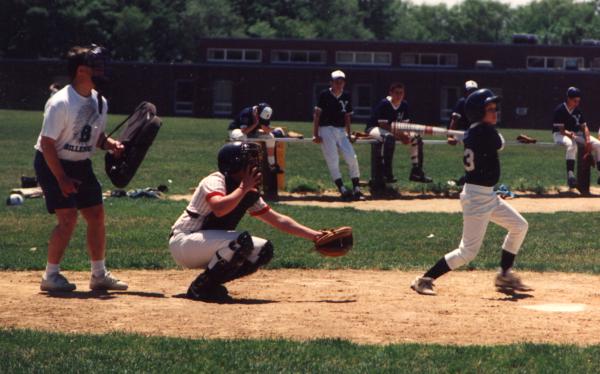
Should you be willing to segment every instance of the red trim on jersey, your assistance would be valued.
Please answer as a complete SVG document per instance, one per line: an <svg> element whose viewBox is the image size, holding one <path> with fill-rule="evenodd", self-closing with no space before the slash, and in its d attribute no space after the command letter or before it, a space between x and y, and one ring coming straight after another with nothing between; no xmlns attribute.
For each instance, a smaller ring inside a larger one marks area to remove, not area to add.
<svg viewBox="0 0 600 374"><path fill-rule="evenodd" d="M250 212L250 215L253 216L259 216L266 213L271 209L268 205L263 208L255 212Z"/></svg>
<svg viewBox="0 0 600 374"><path fill-rule="evenodd" d="M217 191L215 191L208 194L207 195L205 199L208 202L210 198L214 197L215 196L226 196L222 193Z"/></svg>

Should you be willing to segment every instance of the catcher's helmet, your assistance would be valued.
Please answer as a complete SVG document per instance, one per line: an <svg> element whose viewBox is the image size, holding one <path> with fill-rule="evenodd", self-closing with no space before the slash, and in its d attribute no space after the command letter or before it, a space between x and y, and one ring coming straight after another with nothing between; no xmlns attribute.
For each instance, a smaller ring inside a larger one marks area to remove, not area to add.
<svg viewBox="0 0 600 374"><path fill-rule="evenodd" d="M218 168L221 173L227 176L237 172L249 165L254 166L258 166L260 162L260 148L258 144L252 143L233 142L224 145L220 150L218 154Z"/></svg>
<svg viewBox="0 0 600 374"><path fill-rule="evenodd" d="M569 98L576 98L581 97L581 90L577 88L572 86L567 89L566 96Z"/></svg>
<svg viewBox="0 0 600 374"><path fill-rule="evenodd" d="M498 103L501 101L501 97L494 94L491 90L487 89L479 89L468 96L465 102L465 112L468 119L471 123L481 121L485 114L485 106L491 103Z"/></svg>
<svg viewBox="0 0 600 374"><path fill-rule="evenodd" d="M268 103L262 102L257 105L257 114L259 118L259 123L268 126L270 123L270 121L273 111L272 109Z"/></svg>

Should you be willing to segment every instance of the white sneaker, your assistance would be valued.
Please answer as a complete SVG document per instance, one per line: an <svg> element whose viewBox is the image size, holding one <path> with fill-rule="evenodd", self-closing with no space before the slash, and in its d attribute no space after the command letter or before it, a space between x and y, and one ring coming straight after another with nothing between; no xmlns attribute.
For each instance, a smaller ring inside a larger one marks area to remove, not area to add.
<svg viewBox="0 0 600 374"><path fill-rule="evenodd" d="M42 279L40 287L41 291L58 292L70 292L76 290L76 285L68 281L62 274L58 273L54 273L48 276L46 273L43 273Z"/></svg>
<svg viewBox="0 0 600 374"><path fill-rule="evenodd" d="M434 285L433 282L433 278L427 277L416 277L411 284L411 288L418 293L424 295L436 295L436 293L433 289Z"/></svg>
<svg viewBox="0 0 600 374"><path fill-rule="evenodd" d="M97 277L92 274L90 281L90 290L127 290L129 285L112 276L110 272L106 272L103 277Z"/></svg>
<svg viewBox="0 0 600 374"><path fill-rule="evenodd" d="M500 270L496 277L494 282L496 287L502 289L506 289L518 291L533 291L532 288L524 284L519 277L510 270L508 270L504 276Z"/></svg>

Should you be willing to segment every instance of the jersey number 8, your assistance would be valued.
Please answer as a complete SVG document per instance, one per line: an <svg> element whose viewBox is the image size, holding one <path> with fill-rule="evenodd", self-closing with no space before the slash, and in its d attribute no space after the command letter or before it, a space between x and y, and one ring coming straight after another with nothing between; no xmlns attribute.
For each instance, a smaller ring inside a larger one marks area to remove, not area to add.
<svg viewBox="0 0 600 374"><path fill-rule="evenodd" d="M463 160L464 168L467 172L472 171L476 168L475 167L474 152L470 149L466 148L464 152Z"/></svg>
<svg viewBox="0 0 600 374"><path fill-rule="evenodd" d="M80 139L78 140L82 143L86 143L90 140L91 136L92 127L89 125L85 125L82 130L80 134Z"/></svg>

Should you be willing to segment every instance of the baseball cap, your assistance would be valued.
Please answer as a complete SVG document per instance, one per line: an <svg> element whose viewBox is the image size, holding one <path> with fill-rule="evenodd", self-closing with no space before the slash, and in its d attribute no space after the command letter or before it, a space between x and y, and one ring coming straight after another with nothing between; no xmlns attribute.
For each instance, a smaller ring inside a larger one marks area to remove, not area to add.
<svg viewBox="0 0 600 374"><path fill-rule="evenodd" d="M573 87L569 87L566 93L566 95L568 98L572 98L581 97L581 92L578 88L571 86Z"/></svg>
<svg viewBox="0 0 600 374"><path fill-rule="evenodd" d="M257 106L257 111L259 119L259 123L260 123L264 125L270 125L270 120L272 116L273 112L273 110L268 103L262 102L264 103L259 103Z"/></svg>
<svg viewBox="0 0 600 374"><path fill-rule="evenodd" d="M331 78L332 80L339 79L345 79L345 74L344 72L340 70L336 70L331 73Z"/></svg>
<svg viewBox="0 0 600 374"><path fill-rule="evenodd" d="M478 89L478 85L477 82L473 81L474 80L470 80L465 82L465 88L468 92L469 91Z"/></svg>

